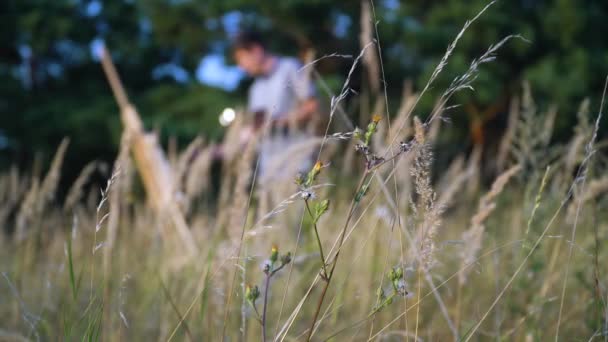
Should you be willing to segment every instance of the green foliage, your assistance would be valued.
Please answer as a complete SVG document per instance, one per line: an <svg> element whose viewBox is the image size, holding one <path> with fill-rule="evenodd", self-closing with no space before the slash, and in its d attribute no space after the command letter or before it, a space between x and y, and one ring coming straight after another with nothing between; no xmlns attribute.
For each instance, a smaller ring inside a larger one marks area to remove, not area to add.
<svg viewBox="0 0 608 342"><path fill-rule="evenodd" d="M67 135L73 140L69 163L77 169L92 157L112 160L119 140L120 124L118 112L100 67L91 54L91 41L102 38L110 49L132 101L138 106L148 128L161 130L163 141L174 135L182 143L200 134L215 140L223 134L216 117L223 107L244 103L244 87L232 93L197 85L194 75L201 57L211 52L229 55L228 38L235 28L226 29L222 18L227 12L240 16L241 27L254 27L267 34L271 49L280 53L297 54L302 48L314 46L318 56L335 52L356 55L359 50L360 1L301 0L253 2L249 0L178 1L154 0L104 2L97 13L88 10L93 1L57 1L9 0L0 4L3 27L0 33L4 48L0 52L0 133L8 138L9 152L0 163L29 162L36 151L50 156L49 149ZM608 42L596 33L608 30L608 3L600 0L499 1L465 33L436 83L417 108L419 113L427 113L455 76L462 74L473 60L506 35L521 34L530 43L514 40L501 49L497 63L485 64L474 84L475 92L458 92L453 102L466 105L452 111L458 118L448 138L460 141L467 133L469 120L491 120L492 107L504 114L510 96L517 93L522 80L529 80L541 107L555 101L560 107L557 138L569 134L576 107L584 97L597 94L608 71ZM391 110L398 105L403 78L414 79L416 88L424 86L441 57L464 23L487 4L487 0L417 1L375 1L374 5ZM338 89L350 65L351 60L331 58L317 64L319 70L332 89ZM171 79L154 79L151 70L164 63L175 63L189 73L189 80L180 84ZM356 72L351 85L355 90L365 85ZM29 49L29 58L23 55L24 48Z"/></svg>

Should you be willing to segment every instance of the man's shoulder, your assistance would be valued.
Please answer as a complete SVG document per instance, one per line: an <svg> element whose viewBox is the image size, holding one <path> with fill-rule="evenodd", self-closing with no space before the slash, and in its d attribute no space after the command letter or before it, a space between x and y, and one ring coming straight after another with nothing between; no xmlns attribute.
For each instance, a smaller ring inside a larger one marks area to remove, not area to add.
<svg viewBox="0 0 608 342"><path fill-rule="evenodd" d="M301 68L302 64L299 59L298 59L294 57L284 56L280 56L278 57L279 69L290 70L298 70Z"/></svg>

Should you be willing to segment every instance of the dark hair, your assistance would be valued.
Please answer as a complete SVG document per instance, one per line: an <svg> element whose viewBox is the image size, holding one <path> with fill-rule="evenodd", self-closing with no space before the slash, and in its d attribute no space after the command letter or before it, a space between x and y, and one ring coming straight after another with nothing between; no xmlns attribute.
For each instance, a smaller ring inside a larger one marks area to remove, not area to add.
<svg viewBox="0 0 608 342"><path fill-rule="evenodd" d="M234 40L232 46L233 51L240 49L248 50L257 45L265 49L266 47L265 41L259 33L254 31L243 31L238 34Z"/></svg>

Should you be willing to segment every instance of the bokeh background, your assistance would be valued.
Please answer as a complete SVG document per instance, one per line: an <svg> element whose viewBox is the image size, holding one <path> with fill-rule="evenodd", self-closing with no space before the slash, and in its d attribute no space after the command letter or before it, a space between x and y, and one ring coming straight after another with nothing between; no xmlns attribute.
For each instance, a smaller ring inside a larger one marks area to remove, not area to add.
<svg viewBox="0 0 608 342"><path fill-rule="evenodd" d="M161 143L166 146L171 136L182 146L200 134L210 140L219 140L224 131L217 119L225 107L243 106L249 80L235 66L230 54L230 39L242 29L254 29L264 33L273 52L301 57L312 48L317 58L332 53L357 55L361 49L362 7L360 1L299 0L279 1L221 0L190 1L180 0L90 0L6 0L0 5L0 165L4 168L14 164L26 167L36 160L47 163L63 137L71 137L70 153L66 156L65 182L70 183L85 163L93 159L112 161L117 151L121 129L118 111L99 63L98 50L104 42L111 53L131 99L138 108L147 128L161 133ZM586 96L593 100L591 108L595 108L608 70L608 42L602 33L608 31L608 5L605 1L518 0L499 2L473 25L459 43L445 70L414 113L424 118L454 77L466 71L470 62L506 35L519 34L529 41L513 40L500 50L497 62L483 65L474 86L476 91L459 92L453 102L461 106L450 111L451 122L440 138L445 157L470 149L473 144L493 145L505 126L510 98L521 91L522 81L528 81L540 111L556 104L558 112L553 140L559 141L570 134L575 123L577 107ZM425 85L439 60L466 20L473 17L488 2L483 0L408 1L383 0L374 2L373 13L377 22L389 105L393 113L398 106L404 83L409 81L415 92ZM352 61L347 59L328 58L316 64L319 78L337 94ZM366 68L359 68L350 86L365 96L350 96L346 102L371 111L367 94L377 91L378 81L370 82ZM354 110L348 113L357 123L361 110ZM330 102L327 93L322 93L325 102Z"/></svg>

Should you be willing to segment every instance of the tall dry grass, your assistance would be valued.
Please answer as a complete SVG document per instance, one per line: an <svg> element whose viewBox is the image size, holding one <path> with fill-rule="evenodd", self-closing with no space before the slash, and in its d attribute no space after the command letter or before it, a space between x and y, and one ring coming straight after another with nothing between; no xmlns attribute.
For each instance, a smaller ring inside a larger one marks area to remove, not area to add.
<svg viewBox="0 0 608 342"><path fill-rule="evenodd" d="M550 144L557 109L540 110L533 102L532 90L524 84L521 99L512 101L507 130L497 152L495 182L486 190L482 181L482 153L493 153L478 149L454 159L446 171L433 166L434 157L443 154L434 144L447 127L440 122L452 94L470 87L483 63L489 62L506 39L489 49L438 99L436 108L425 122L412 115L418 102L441 73L457 43L476 17L463 28L425 87L417 94L405 82L399 110L392 115L382 90L370 98L376 110L388 113L357 133L330 131L334 114L343 111L340 102L347 98L351 75L363 61L371 77L382 77L381 55L372 55L378 28L368 23L362 52L354 61L340 94L330 94L330 121L325 135L304 147L318 149L324 166L307 182L263 191L283 194L267 204L257 191L255 144L239 150L238 123L226 134L220 193L213 211L197 203L205 196L216 147L197 138L180 153L175 146L171 187L178 194L175 206L199 251L192 255L175 237L175 221L156 214L138 195L128 136L124 137L108 183L87 185L99 164L86 165L62 202L54 197L68 143L62 143L44 178L28 175L13 168L0 176L0 223L7 228L0 238L0 340L260 340L377 340L575 340L605 340L608 335L607 277L602 263L606 256L606 161L595 143L602 109L594 122L581 114L570 141L562 145ZM291 259L270 277L269 260L273 261L273 243L283 254L291 251ZM374 7L369 7L363 20L374 21ZM250 291L256 284L261 291L257 298ZM581 113L589 111L588 101L581 106ZM263 302L264 314L256 314Z"/></svg>

